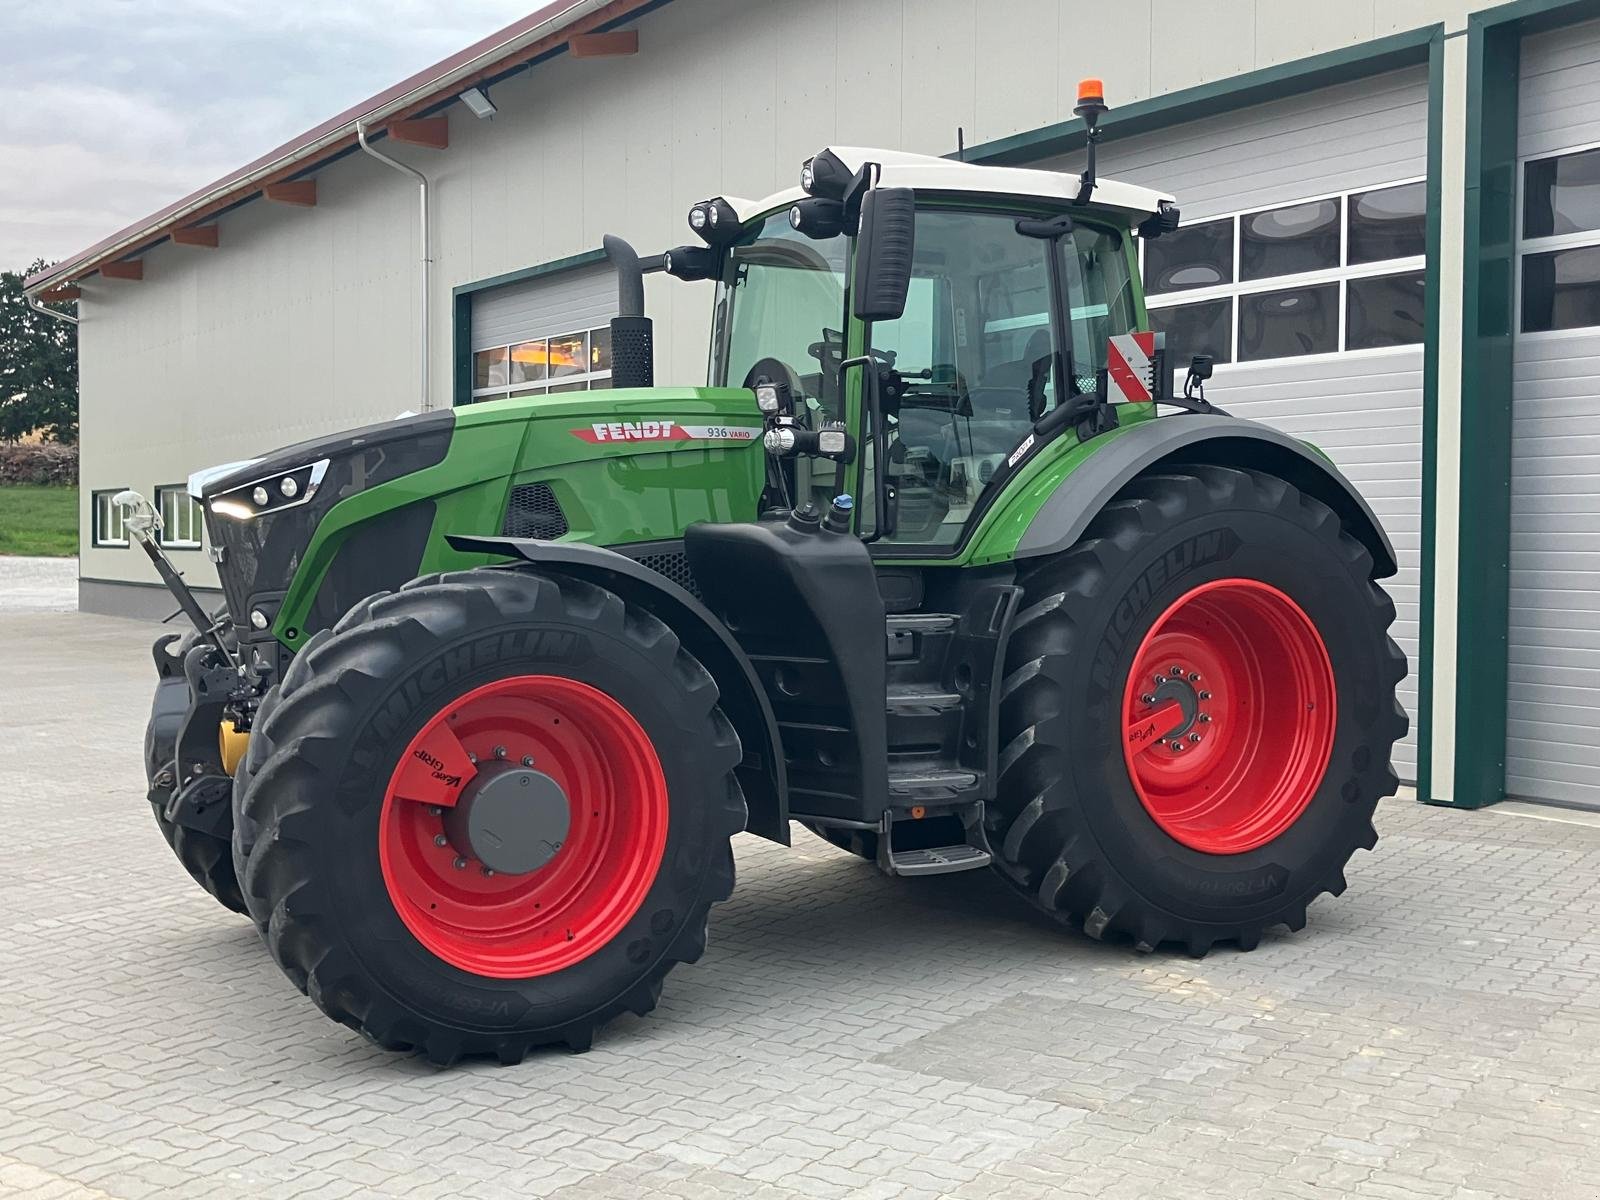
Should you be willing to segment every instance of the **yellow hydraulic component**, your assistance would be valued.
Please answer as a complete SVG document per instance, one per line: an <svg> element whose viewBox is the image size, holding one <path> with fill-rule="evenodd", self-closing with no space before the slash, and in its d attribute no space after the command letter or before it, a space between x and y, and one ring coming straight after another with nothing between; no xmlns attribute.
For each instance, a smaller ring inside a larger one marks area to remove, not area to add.
<svg viewBox="0 0 1600 1200"><path fill-rule="evenodd" d="M224 719L219 726L219 747L222 764L225 770L230 776L234 774L245 753L250 737L249 732L238 730L231 719Z"/></svg>

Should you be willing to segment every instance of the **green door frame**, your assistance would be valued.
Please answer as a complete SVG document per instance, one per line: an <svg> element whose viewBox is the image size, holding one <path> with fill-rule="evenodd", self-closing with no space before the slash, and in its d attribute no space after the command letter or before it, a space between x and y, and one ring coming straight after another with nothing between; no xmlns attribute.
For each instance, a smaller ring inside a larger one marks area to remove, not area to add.
<svg viewBox="0 0 1600 1200"><path fill-rule="evenodd" d="M1479 808L1504 800L1506 787L1512 392L1515 327L1516 213L1520 55L1524 35L1600 16L1594 0L1518 0L1468 16L1461 370L1458 629L1465 632L1457 646L1457 682L1453 710L1455 726L1454 784L1443 800L1420 789L1423 799L1464 808Z"/></svg>

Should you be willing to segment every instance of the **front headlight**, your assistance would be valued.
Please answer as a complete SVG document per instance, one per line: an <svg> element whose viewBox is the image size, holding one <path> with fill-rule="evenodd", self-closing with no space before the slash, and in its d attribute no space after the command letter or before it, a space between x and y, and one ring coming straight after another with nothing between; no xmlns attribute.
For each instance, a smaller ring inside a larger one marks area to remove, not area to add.
<svg viewBox="0 0 1600 1200"><path fill-rule="evenodd" d="M305 504L315 496L329 465L329 459L321 459L314 463L245 483L210 498L207 503L212 514L237 520L246 520Z"/></svg>

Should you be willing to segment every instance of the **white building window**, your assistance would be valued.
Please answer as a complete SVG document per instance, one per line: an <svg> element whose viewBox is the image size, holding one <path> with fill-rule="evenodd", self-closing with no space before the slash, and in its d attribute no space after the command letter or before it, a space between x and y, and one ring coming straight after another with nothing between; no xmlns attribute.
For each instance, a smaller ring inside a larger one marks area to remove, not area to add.
<svg viewBox="0 0 1600 1200"><path fill-rule="evenodd" d="M1520 257L1518 274L1521 333L1543 333L1600 327L1600 145L1570 150L1523 161L1521 175Z"/></svg>
<svg viewBox="0 0 1600 1200"><path fill-rule="evenodd" d="M478 351L474 353L472 401L478 401L606 388L611 377L611 342L609 326L566 333Z"/></svg>
<svg viewBox="0 0 1600 1200"><path fill-rule="evenodd" d="M1195 354L1209 354L1217 363L1240 363L1372 350L1422 343L1424 332L1426 201L1424 180L1411 180L1201 220L1142 245L1142 262L1151 327L1167 334L1168 361L1181 370Z"/></svg>
<svg viewBox="0 0 1600 1200"><path fill-rule="evenodd" d="M156 505L161 518L161 529L158 536L159 545L171 549L201 549L203 534L203 517L201 507L188 493L184 485L157 486L156 493Z"/></svg>
<svg viewBox="0 0 1600 1200"><path fill-rule="evenodd" d="M129 545L128 535L123 520L123 510L113 503L113 497L124 489L114 488L91 493L92 544L97 547L125 547Z"/></svg>

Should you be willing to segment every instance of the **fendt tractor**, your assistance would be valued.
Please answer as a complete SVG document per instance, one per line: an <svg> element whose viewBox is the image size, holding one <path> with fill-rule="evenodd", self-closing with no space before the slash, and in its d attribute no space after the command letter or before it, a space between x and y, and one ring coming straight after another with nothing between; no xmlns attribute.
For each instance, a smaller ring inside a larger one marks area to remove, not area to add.
<svg viewBox="0 0 1600 1200"><path fill-rule="evenodd" d="M1374 805L1396 787L1390 751L1407 726L1394 696L1407 664L1388 634L1395 553L1368 505L1323 454L1279 431L1223 413L1203 398L1210 362L1194 358L1180 390L1162 338L1147 329L1137 245L1179 227L1171 196L1095 176L1092 140L1082 175L833 146L803 163L799 188L757 201L718 196L689 209L694 242L644 261L620 238L605 239L619 284L610 391L510 399L402 417L194 475L226 607L208 613L160 553L148 503L124 493L130 525L195 628L155 643L159 677L146 746L150 803L182 865L220 902L253 918L274 961L325 1013L388 1048L515 1061L545 1043L582 1049L615 1014L651 1010L668 971L705 950L709 909L734 888L732 836L744 830L787 846L792 821L896 877L991 869L1024 901L1093 937L1201 954L1220 941L1251 949L1272 926L1300 930L1314 898L1343 891L1348 858L1375 843ZM716 283L708 387L655 386L644 273ZM1077 110L1093 132L1104 105L1090 83Z"/></svg>

